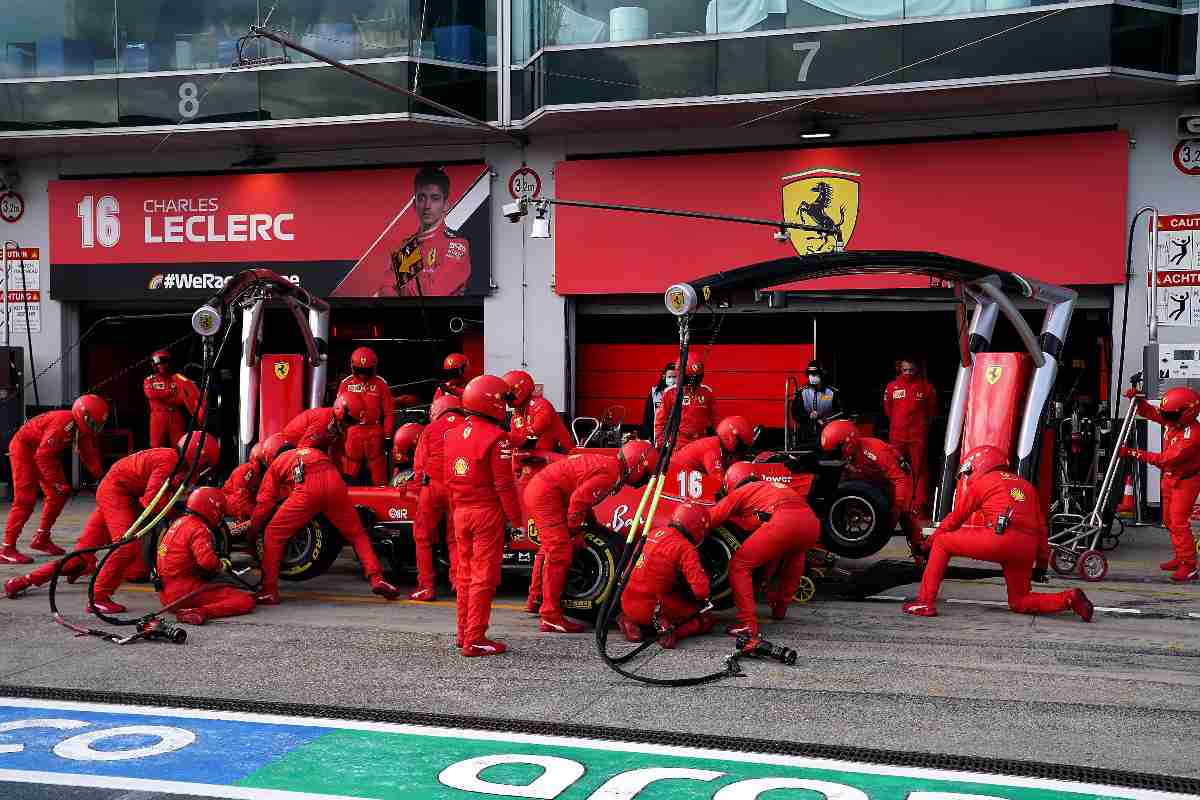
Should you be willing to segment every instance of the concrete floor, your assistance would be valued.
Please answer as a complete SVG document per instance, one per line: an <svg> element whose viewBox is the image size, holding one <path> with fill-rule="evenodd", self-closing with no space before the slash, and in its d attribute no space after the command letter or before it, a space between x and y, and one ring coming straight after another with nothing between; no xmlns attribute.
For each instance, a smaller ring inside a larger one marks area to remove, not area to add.
<svg viewBox="0 0 1200 800"><path fill-rule="evenodd" d="M0 603L0 684L76 688L327 704L568 722L1043 761L1200 777L1193 749L1200 722L1200 617L1200 584L1172 585L1156 567L1170 552L1164 530L1138 527L1126 533L1105 581L1093 585L1056 576L1043 591L1083 585L1098 606L1145 614L1101 612L1090 626L1070 614L1039 618L1014 615L1003 606L1004 588L999 579L945 582L941 616L929 620L902 615L896 598L915 595L914 585L897 587L870 601L821 600L793 608L786 621L764 626L765 636L801 651L797 666L745 661L746 676L698 688L658 689L620 678L596 656L594 637L539 634L535 619L523 613L524 578L508 577L498 598L491 633L513 649L498 659L462 659L453 648L453 598L433 604L388 603L369 595L352 558L343 558L329 574L309 583L284 585L285 604L193 630L186 646L150 642L121 648L93 638L75 638L49 618L45 590ZM639 670L662 677L718 670L732 643L724 634L689 641L676 652L653 649ZM91 508L90 497L73 498L56 536L68 543ZM135 612L157 607L147 586L128 586L118 596ZM62 585L60 608L83 621L83 587ZM897 540L881 556L902 558L906 548ZM21 569L0 567L0 581Z"/></svg>

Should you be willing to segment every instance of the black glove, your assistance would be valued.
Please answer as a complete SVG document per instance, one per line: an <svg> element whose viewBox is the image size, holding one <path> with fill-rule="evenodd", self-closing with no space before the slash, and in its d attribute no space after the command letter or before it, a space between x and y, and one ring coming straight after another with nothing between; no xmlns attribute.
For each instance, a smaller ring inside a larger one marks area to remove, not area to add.
<svg viewBox="0 0 1200 800"><path fill-rule="evenodd" d="M525 533L524 529L510 525L506 525L505 530L505 539L507 542L523 540L525 537Z"/></svg>
<svg viewBox="0 0 1200 800"><path fill-rule="evenodd" d="M1047 584L1050 582L1047 570L1045 567L1038 567L1033 570L1031 577L1032 582L1043 584Z"/></svg>

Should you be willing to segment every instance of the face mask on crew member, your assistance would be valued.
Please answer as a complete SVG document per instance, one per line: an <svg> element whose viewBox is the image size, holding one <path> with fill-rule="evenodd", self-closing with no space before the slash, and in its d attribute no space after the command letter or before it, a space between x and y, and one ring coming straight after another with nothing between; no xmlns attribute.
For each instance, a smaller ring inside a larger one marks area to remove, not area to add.
<svg viewBox="0 0 1200 800"><path fill-rule="evenodd" d="M819 374L811 373L808 376L808 383L813 386L818 386L821 382L821 377Z"/></svg>

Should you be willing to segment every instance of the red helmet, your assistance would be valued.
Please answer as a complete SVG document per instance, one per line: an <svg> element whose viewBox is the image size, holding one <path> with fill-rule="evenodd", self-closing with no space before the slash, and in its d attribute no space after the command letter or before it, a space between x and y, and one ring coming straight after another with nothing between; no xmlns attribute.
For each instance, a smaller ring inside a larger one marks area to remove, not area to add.
<svg viewBox="0 0 1200 800"><path fill-rule="evenodd" d="M1185 425L1195 421L1200 410L1200 394L1188 387L1176 387L1167 391L1163 396L1159 406L1160 413L1166 422L1177 422Z"/></svg>
<svg viewBox="0 0 1200 800"><path fill-rule="evenodd" d="M169 364L172 359L170 352L166 350L160 350L154 352L151 357L151 361L153 365Z"/></svg>
<svg viewBox="0 0 1200 800"><path fill-rule="evenodd" d="M856 426L848 420L833 420L821 431L820 445L823 450L832 452L842 449L844 445L855 442L858 437L858 431Z"/></svg>
<svg viewBox="0 0 1200 800"><path fill-rule="evenodd" d="M509 388L510 393L508 399L509 404L515 408L524 406L529 400L533 393L534 383L532 376L527 372L520 370L506 372L503 378Z"/></svg>
<svg viewBox="0 0 1200 800"><path fill-rule="evenodd" d="M623 445L619 452L619 460L623 462L624 483L631 486L644 486L658 465L658 453L650 441L635 439Z"/></svg>
<svg viewBox="0 0 1200 800"><path fill-rule="evenodd" d="M692 501L687 501L677 506L672 515L669 525L675 528L684 534L695 544L699 544L706 535L710 526L710 515L707 507Z"/></svg>
<svg viewBox="0 0 1200 800"><path fill-rule="evenodd" d="M220 446L217 437L211 433L196 430L191 433L190 440L186 433L177 443L177 450L183 453L186 466L189 470L195 462L199 457L199 470L209 469L217 465L220 455Z"/></svg>
<svg viewBox="0 0 1200 800"><path fill-rule="evenodd" d="M750 481L760 479L761 475L754 464L742 461L733 464L724 472L723 486L727 494L731 492Z"/></svg>
<svg viewBox="0 0 1200 800"><path fill-rule="evenodd" d="M261 443L261 459L265 467L269 467L274 460L284 451L294 446L286 440L282 433L274 433Z"/></svg>
<svg viewBox="0 0 1200 800"><path fill-rule="evenodd" d="M732 416L724 418L717 426L716 431L723 451L732 453L743 452L749 449L753 442L754 436L753 428L747 419L742 416Z"/></svg>
<svg viewBox="0 0 1200 800"><path fill-rule="evenodd" d="M71 412L74 420L81 430L86 430L97 434L105 425L109 411L108 404L99 396L92 394L86 394L77 398L72 405Z"/></svg>
<svg viewBox="0 0 1200 800"><path fill-rule="evenodd" d="M393 456L398 459L402 456L406 458L410 457L425 426L419 423L412 422L401 425L396 431L393 438Z"/></svg>
<svg viewBox="0 0 1200 800"><path fill-rule="evenodd" d="M474 378L466 385L462 397L463 408L468 413L489 418L498 423L504 420L507 412L506 397L509 391L508 385L502 378L492 375L482 375Z"/></svg>
<svg viewBox="0 0 1200 800"><path fill-rule="evenodd" d="M454 395L448 394L444 394L433 401L430 410L430 416L431 420L436 420L445 414L451 411L462 412L462 402L460 398Z"/></svg>
<svg viewBox="0 0 1200 800"><path fill-rule="evenodd" d="M261 467L263 464L263 442L257 442L252 447L248 455L247 463L251 463Z"/></svg>
<svg viewBox="0 0 1200 800"><path fill-rule="evenodd" d="M187 511L194 513L206 522L211 528L218 525L227 512L227 507L225 495L219 488L205 486L193 490L187 499L186 506Z"/></svg>
<svg viewBox="0 0 1200 800"><path fill-rule="evenodd" d="M958 473L962 477L976 477L984 475L994 470L1009 467L1009 461L1006 455L999 448L989 445L982 445L972 449L961 462Z"/></svg>
<svg viewBox="0 0 1200 800"><path fill-rule="evenodd" d="M466 355L459 353L451 353L444 359L443 368L445 374L462 378L470 367L470 362Z"/></svg>
<svg viewBox="0 0 1200 800"><path fill-rule="evenodd" d="M368 347L359 347L353 351L350 358L351 368L353 371L364 370L374 370L377 364L377 357L373 350Z"/></svg>
<svg viewBox="0 0 1200 800"><path fill-rule="evenodd" d="M693 386L698 386L702 382L704 375L704 365L702 361L698 360L690 360L687 364L683 379L686 384Z"/></svg>
<svg viewBox="0 0 1200 800"><path fill-rule="evenodd" d="M367 410L365 401L360 393L348 392L338 395L333 406L333 416L342 427L360 424L365 420Z"/></svg>

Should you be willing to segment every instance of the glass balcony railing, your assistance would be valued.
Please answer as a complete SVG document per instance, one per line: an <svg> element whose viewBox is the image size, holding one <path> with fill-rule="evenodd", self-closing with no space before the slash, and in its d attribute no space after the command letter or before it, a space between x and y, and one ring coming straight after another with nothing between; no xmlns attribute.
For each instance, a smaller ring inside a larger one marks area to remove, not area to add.
<svg viewBox="0 0 1200 800"><path fill-rule="evenodd" d="M268 24L287 33L302 45L340 59L393 58L420 54L423 58L482 66L495 64L495 0L287 0L277 4L271 0L0 0L0 27L5 49L0 77L11 79L195 70L226 67L235 61L237 39L275 7ZM268 55L266 42L255 49L254 54ZM307 59L293 52L294 62Z"/></svg>

